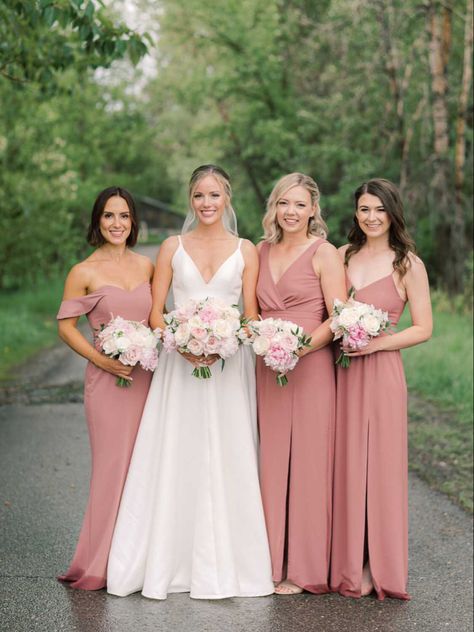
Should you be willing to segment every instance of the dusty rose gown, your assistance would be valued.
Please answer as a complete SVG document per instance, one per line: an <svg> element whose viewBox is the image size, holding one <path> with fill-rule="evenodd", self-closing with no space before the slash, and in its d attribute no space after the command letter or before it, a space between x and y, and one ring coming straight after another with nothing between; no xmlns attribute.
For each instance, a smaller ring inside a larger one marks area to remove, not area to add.
<svg viewBox="0 0 474 632"><path fill-rule="evenodd" d="M400 351L383 351L352 359L350 368L337 370L337 406L332 557L331 568L331 588L346 596L360 597L365 548L367 547L375 589L379 600L386 596L407 599L408 561L407 432L407 391ZM390 322L396 326L406 303L398 293L391 274L356 291L355 298L389 312Z"/></svg>
<svg viewBox="0 0 474 632"><path fill-rule="evenodd" d="M332 349L328 346L302 358L294 370L288 376L289 382L284 388L277 385L274 373L257 357L257 393L260 439L260 467L262 495L272 560L273 581L281 581L284 577L312 593L327 593L330 549L333 452L335 413L335 369ZM275 284L270 273L268 259L271 245L264 243L260 253L260 270L257 292L262 318L271 317L294 321L309 333L328 317L320 282L313 270L312 259L320 245L325 242L321 239L308 247Z"/></svg>
<svg viewBox="0 0 474 632"><path fill-rule="evenodd" d="M85 378L84 401L92 454L92 469L89 498L76 550L68 571L58 579L69 582L72 587L88 590L96 590L105 587L107 563L112 536L121 496L136 436L152 375L136 366L132 373L133 385L125 389L115 385L116 377L88 362ZM116 286L107 285L83 297L63 301L56 319L73 317L86 314L92 330L98 330L102 324L107 324L112 316L121 316L127 319L148 322L152 304L150 283L143 283L130 292Z"/></svg>

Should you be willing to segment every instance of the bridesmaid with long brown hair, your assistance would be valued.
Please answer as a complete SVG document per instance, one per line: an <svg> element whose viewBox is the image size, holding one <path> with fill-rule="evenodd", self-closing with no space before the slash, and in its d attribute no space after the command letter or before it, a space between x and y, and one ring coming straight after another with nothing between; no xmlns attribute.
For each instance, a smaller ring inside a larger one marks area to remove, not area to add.
<svg viewBox="0 0 474 632"><path fill-rule="evenodd" d="M314 593L328 592L329 556L330 552L333 452L335 413L335 373L328 317L335 298L344 299L346 295L344 270L336 249L325 239L327 230L320 211L318 187L312 178L300 173L291 173L277 182L268 200L267 211L263 220L264 241L259 244L260 268L257 291L262 318L273 317L296 322L312 337L312 343L289 376L289 384L283 388L277 385L274 373L257 357L257 393L260 439L260 465L261 487L272 561L273 579L276 584L275 593L282 595L295 594L307 590Z"/></svg>
<svg viewBox="0 0 474 632"><path fill-rule="evenodd" d="M433 329L428 279L425 267L415 253L415 246L406 229L402 201L395 185L386 179L371 179L355 190L355 217L348 244L339 249L346 268L348 286L354 288L356 299L387 311L392 325L396 325L408 301L412 324L401 332L376 337L361 351L351 353L350 368L339 368L337 376L337 406L331 587L345 596L360 597L375 591L380 601L386 596L407 600L408 560L407 437L407 391L400 350L428 340Z"/></svg>

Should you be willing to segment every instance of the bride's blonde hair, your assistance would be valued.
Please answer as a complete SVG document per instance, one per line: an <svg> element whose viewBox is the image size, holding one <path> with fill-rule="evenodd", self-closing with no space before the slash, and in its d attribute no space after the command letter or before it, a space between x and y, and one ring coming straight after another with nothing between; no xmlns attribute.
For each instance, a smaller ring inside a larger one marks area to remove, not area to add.
<svg viewBox="0 0 474 632"><path fill-rule="evenodd" d="M295 186L302 186L309 192L314 213L308 222L307 235L311 234L319 237L326 238L328 230L326 224L322 218L319 204L320 196L320 192L317 184L312 178L299 172L295 172L282 177L276 183L267 201L267 209L262 222L264 233L263 239L269 243L279 243L283 235L283 231L277 220L277 203L287 191Z"/></svg>

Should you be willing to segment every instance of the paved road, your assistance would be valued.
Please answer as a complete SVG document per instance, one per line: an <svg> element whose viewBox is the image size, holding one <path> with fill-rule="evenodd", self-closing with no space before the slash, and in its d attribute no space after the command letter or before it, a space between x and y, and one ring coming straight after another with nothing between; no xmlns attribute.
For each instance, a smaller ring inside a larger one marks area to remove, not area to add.
<svg viewBox="0 0 474 632"><path fill-rule="evenodd" d="M87 496L89 469L88 441L81 403L53 403L77 398L77 383L83 371L83 362L64 346L37 358L23 375L30 385L30 394L25 400L15 391L10 399L18 402L0 407L0 630L7 632L57 631L102 632L304 632L377 632L440 631L467 632L472 629L472 519L441 495L432 491L413 475L410 480L410 603L389 599L381 603L372 598L353 600L334 595L320 596L308 595L223 600L218 602L191 600L187 594L172 595L165 601L148 600L138 594L125 598L112 597L103 592L74 591L58 583L54 577L65 569L73 553ZM49 385L49 390L34 387L37 383ZM41 404L22 402L47 401ZM50 387L62 383L58 390Z"/></svg>

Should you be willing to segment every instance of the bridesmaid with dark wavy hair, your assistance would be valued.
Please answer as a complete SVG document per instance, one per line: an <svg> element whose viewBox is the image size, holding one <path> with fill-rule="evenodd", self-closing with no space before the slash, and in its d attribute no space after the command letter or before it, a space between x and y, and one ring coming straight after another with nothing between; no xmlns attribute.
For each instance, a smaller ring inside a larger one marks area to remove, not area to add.
<svg viewBox="0 0 474 632"><path fill-rule="evenodd" d="M371 179L356 190L354 225L349 234L349 243L339 249L347 271L347 285L355 290L355 299L387 311L392 325L396 326L405 306L409 305L412 324L402 331L373 338L362 351L348 353L352 361L349 368L338 368L333 530L331 570L331 588L345 596L360 597L375 591L380 601L386 596L407 600L408 562L407 431L407 391L400 350L429 340L432 330L432 319L428 279L425 267L415 253L415 246L406 229L402 201L395 185L386 179Z"/></svg>
<svg viewBox="0 0 474 632"><path fill-rule="evenodd" d="M77 325L80 315L86 315L93 332L111 320L112 315L148 323L152 304L150 281L153 274L153 265L149 259L130 250L137 242L138 224L134 200L128 191L119 187L109 187L98 194L93 208L87 236L88 243L96 248L89 257L74 266L66 279L63 299L57 318L60 337L77 353L88 360L85 378L84 401L92 454L92 470L89 498L75 554L67 572L58 578L74 588L96 590L106 586L106 569L113 530L131 455L152 375L138 366L133 369L103 354L83 336ZM118 388L115 383L117 377L133 381L132 388Z"/></svg>

